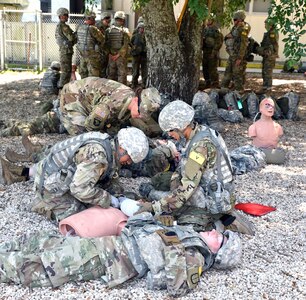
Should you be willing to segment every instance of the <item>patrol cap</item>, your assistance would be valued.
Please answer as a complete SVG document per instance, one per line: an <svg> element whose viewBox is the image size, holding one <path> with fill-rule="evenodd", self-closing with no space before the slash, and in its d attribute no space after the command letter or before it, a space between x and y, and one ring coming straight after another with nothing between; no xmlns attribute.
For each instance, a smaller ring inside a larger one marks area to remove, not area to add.
<svg viewBox="0 0 306 300"><path fill-rule="evenodd" d="M50 67L53 68L60 69L60 63L57 61L52 61Z"/></svg>
<svg viewBox="0 0 306 300"><path fill-rule="evenodd" d="M217 253L213 267L220 269L232 268L238 264L241 258L242 254L242 248L241 241L237 233L231 232L233 231L226 230L223 234L227 239L226 243L221 247Z"/></svg>
<svg viewBox="0 0 306 300"><path fill-rule="evenodd" d="M244 10L239 10L235 12L233 16L234 21L236 19L244 20L246 18L246 14Z"/></svg>
<svg viewBox="0 0 306 300"><path fill-rule="evenodd" d="M103 12L101 15L101 20L108 18L111 18L111 13L109 12Z"/></svg>
<svg viewBox="0 0 306 300"><path fill-rule="evenodd" d="M61 7L61 8L58 9L56 13L57 13L58 16L62 16L68 14L69 14L69 10L66 8Z"/></svg>
<svg viewBox="0 0 306 300"><path fill-rule="evenodd" d="M148 87L150 88L143 89L141 93L141 100L140 104L139 109L141 113L150 114L158 110L160 106L161 102L161 98L159 93L157 89L153 87Z"/></svg>
<svg viewBox="0 0 306 300"><path fill-rule="evenodd" d="M127 151L128 154L131 158L134 163L136 163L140 162L147 156L149 149L149 145L148 140L146 136L140 129L134 127L130 127L128 128L124 128L119 131L117 136L118 138L118 145L122 148Z"/></svg>
<svg viewBox="0 0 306 300"><path fill-rule="evenodd" d="M137 23L144 23L144 19L141 15L138 19Z"/></svg>
<svg viewBox="0 0 306 300"><path fill-rule="evenodd" d="M125 13L122 11L117 11L114 16L114 19L125 19Z"/></svg>
<svg viewBox="0 0 306 300"><path fill-rule="evenodd" d="M172 102L171 102L164 107L160 113L158 121L160 126L162 130L166 132L177 129L178 130L183 131L193 120L195 112L192 106L181 100L177 100Z"/></svg>

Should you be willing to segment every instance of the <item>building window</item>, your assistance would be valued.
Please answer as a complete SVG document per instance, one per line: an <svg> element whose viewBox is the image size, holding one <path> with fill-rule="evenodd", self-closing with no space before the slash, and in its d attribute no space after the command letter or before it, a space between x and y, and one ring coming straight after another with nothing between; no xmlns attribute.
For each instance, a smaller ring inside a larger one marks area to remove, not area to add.
<svg viewBox="0 0 306 300"><path fill-rule="evenodd" d="M50 13L51 11L51 0L42 0L40 1L41 3L40 8L43 13Z"/></svg>
<svg viewBox="0 0 306 300"><path fill-rule="evenodd" d="M250 13L268 13L268 11L271 5L271 0L249 0L251 1L247 1L245 8L246 11Z"/></svg>

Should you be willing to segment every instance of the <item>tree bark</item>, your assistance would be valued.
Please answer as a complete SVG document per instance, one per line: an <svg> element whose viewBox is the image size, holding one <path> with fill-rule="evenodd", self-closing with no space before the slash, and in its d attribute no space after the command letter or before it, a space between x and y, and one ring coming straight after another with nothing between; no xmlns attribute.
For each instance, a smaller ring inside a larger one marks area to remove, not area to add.
<svg viewBox="0 0 306 300"><path fill-rule="evenodd" d="M197 21L195 16L190 16L188 9L183 18L180 32L177 31L176 23L173 10L173 6L169 0L151 0L144 6L143 11L146 27L146 39L148 51L148 85L156 87L162 93L170 94L174 100L178 98L187 102L191 103L193 96L197 91L199 82L201 55L201 22Z"/></svg>

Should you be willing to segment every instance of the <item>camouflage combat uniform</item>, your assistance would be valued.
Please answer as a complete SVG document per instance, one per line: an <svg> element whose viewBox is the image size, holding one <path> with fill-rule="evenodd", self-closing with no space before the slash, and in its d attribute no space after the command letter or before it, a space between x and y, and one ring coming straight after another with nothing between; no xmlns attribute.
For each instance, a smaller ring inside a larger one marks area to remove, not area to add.
<svg viewBox="0 0 306 300"><path fill-rule="evenodd" d="M187 144L178 168L172 177L171 188L171 192L169 193L160 200L153 203L153 210L157 213L165 211L170 212L177 218L178 224L192 224L196 230L203 231L212 229L209 227L213 221L219 219L222 213L225 213L231 210L233 203L233 180L231 164L227 148L223 139L217 132L204 126L196 126L192 132L188 143Z"/></svg>
<svg viewBox="0 0 306 300"><path fill-rule="evenodd" d="M167 289L169 294L173 296L181 296L196 287L200 279L201 274L213 265L215 256L196 232L190 227L179 226L171 227L166 227L156 222L150 214L142 213L141 215L131 217L122 232L121 236L111 236L95 238L64 237L54 233L38 232L28 235L24 235L18 239L0 245L0 282L20 284L31 287L57 287L72 281L100 279L109 287L114 287L133 277L142 277L146 276L148 289ZM177 238L168 244L159 233L171 232Z"/></svg>
<svg viewBox="0 0 306 300"><path fill-rule="evenodd" d="M108 53L105 46L104 46L100 52L101 58L100 56L101 62L101 70L100 75L99 77L103 78L107 78L108 59ZM96 24L96 27L100 30L104 37L105 37L107 28L109 28L109 25L105 25L102 21L98 21Z"/></svg>
<svg viewBox="0 0 306 300"><path fill-rule="evenodd" d="M44 75L40 84L40 88L41 94L46 95L51 95L53 94L58 95L58 83L60 79L60 73L58 70L54 70L50 68L48 68L48 69L44 74Z"/></svg>
<svg viewBox="0 0 306 300"><path fill-rule="evenodd" d="M62 115L62 122L69 134L74 135L88 131L99 130L103 128L110 133L115 133L121 128L119 126L129 121L130 115L130 111L128 110L128 106L135 95L132 89L118 82L107 79L95 77L89 77L84 79L72 82L65 86L62 91L60 100L60 104Z"/></svg>
<svg viewBox="0 0 306 300"><path fill-rule="evenodd" d="M0 136L13 136L28 135L48 133L61 133L61 123L58 115L56 111L52 110L41 116L40 117L36 117L33 121L29 122L24 122L16 120L11 121L6 124L6 128L0 131Z"/></svg>
<svg viewBox="0 0 306 300"><path fill-rule="evenodd" d="M278 47L279 49L278 41L278 34L276 30L275 30L272 25L268 31L264 33L263 39L259 48L258 49L258 54L263 55L262 66L263 89L271 88L272 86L272 82L273 68L275 67L276 59L278 56Z"/></svg>
<svg viewBox="0 0 306 300"><path fill-rule="evenodd" d="M60 105L62 116L61 120L68 133L72 135L78 134L87 131L103 130L112 135L116 134L121 127L129 124L142 130L148 136L160 133L160 129L156 121L149 116L144 119L131 119L131 115L128 107L135 94L133 90L127 86L115 81L107 79L94 77L89 77L84 79L72 82L64 86L61 94Z"/></svg>
<svg viewBox="0 0 306 300"><path fill-rule="evenodd" d="M129 43L130 41L129 32L128 28L118 25L115 20L115 24L110 26L106 31L105 41L107 50L110 55L108 65L109 70L108 78L117 81L126 85L127 83L127 63ZM114 61L111 57L112 55L116 55L119 54L119 57Z"/></svg>
<svg viewBox="0 0 306 300"><path fill-rule="evenodd" d="M76 44L77 39L75 34L69 26L64 22L60 21L57 25L56 29L55 34L56 41L59 46L60 57L61 73L60 80L58 84L58 88L61 89L64 85L70 81L72 68L73 45Z"/></svg>
<svg viewBox="0 0 306 300"><path fill-rule="evenodd" d="M81 78L85 78L90 76L94 76L99 77L101 68L101 54L104 44L104 36L98 28L93 25L83 24L78 26L76 32L78 41L77 44L77 48L80 53L80 62L79 71Z"/></svg>
<svg viewBox="0 0 306 300"><path fill-rule="evenodd" d="M206 26L203 31L203 54L202 69L206 87L219 87L219 75L217 70L219 59L219 51L222 46L223 40L223 36L216 25L212 24L213 25Z"/></svg>
<svg viewBox="0 0 306 300"><path fill-rule="evenodd" d="M105 189L113 177L116 172L117 165L113 153L113 147L108 135L97 132L89 132L57 143L49 150L49 154L37 164L37 173L35 174L34 187L38 201L32 208L33 211L45 215L49 218L59 221L86 208L89 205L98 205L102 207L109 207L111 200L111 195Z"/></svg>
<svg viewBox="0 0 306 300"><path fill-rule="evenodd" d="M222 87L228 88L232 80L235 90L239 91L243 90L243 87L245 79L245 74L247 62L246 59L246 52L248 44L248 35L251 29L250 25L246 22L242 22L233 27L230 33L225 36L225 41L226 49L229 55L223 79L221 83ZM237 67L236 63L237 59L241 61Z"/></svg>
<svg viewBox="0 0 306 300"><path fill-rule="evenodd" d="M147 68L147 51L146 46L145 33L139 33L138 31L132 36L131 40L132 50L131 49L132 59L132 87L137 87L138 85L138 78L140 74L140 70L141 68L142 86L144 87L146 86L148 69Z"/></svg>

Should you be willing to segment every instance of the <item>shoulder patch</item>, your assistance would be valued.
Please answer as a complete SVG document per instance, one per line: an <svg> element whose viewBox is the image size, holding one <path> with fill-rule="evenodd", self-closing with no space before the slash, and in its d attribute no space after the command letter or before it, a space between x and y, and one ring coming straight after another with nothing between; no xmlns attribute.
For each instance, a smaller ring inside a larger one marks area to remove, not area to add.
<svg viewBox="0 0 306 300"><path fill-rule="evenodd" d="M194 161L200 165L204 165L203 164L205 161L205 159L203 155L202 154L195 151L191 151L189 155L189 158Z"/></svg>

